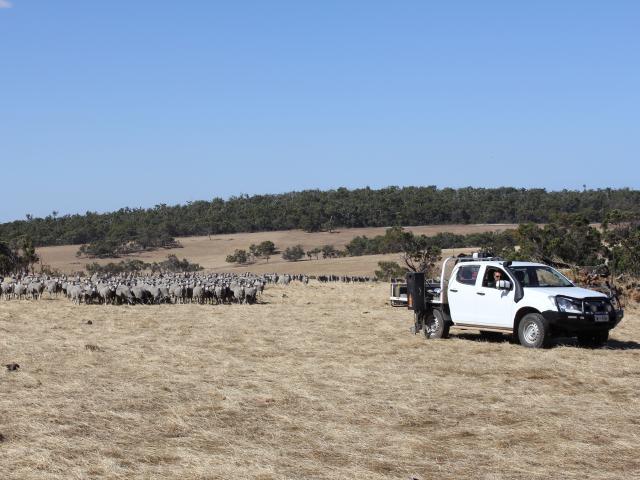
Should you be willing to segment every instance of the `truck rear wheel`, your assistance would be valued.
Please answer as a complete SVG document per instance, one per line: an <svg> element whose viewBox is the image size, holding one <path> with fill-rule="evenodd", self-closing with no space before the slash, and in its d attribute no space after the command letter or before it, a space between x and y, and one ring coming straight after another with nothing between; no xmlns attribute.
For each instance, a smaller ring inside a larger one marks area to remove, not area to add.
<svg viewBox="0 0 640 480"><path fill-rule="evenodd" d="M442 313L438 310L433 310L433 316L427 319L424 328L424 334L427 339L434 339L447 338L449 335L449 330L450 326L446 321Z"/></svg>
<svg viewBox="0 0 640 480"><path fill-rule="evenodd" d="M521 345L528 348L543 348L548 346L549 340L549 329L547 323L542 315L538 313L529 313L522 318L518 327L518 338Z"/></svg>

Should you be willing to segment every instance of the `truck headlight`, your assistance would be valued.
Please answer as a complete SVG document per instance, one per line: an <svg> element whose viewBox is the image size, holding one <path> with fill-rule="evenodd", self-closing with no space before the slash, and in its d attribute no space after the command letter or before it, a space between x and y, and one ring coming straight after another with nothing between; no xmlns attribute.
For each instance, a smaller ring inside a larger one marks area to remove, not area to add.
<svg viewBox="0 0 640 480"><path fill-rule="evenodd" d="M578 313L578 314L582 313L582 300L573 299L566 297L556 296L556 303L559 311L567 313Z"/></svg>

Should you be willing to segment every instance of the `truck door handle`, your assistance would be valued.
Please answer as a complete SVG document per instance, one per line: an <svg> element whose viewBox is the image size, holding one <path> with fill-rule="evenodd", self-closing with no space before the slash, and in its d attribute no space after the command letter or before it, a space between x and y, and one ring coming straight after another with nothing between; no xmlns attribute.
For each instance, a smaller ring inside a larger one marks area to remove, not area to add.
<svg viewBox="0 0 640 480"><path fill-rule="evenodd" d="M478 296L479 295L483 296L486 294L483 292L476 292Z"/></svg>
<svg viewBox="0 0 640 480"><path fill-rule="evenodd" d="M449 291L455 293L459 291L455 289L450 289Z"/></svg>

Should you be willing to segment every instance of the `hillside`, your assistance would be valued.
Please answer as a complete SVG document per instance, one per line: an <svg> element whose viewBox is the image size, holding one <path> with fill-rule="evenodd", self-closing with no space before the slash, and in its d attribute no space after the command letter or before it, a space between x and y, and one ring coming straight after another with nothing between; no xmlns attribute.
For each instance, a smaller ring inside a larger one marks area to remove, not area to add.
<svg viewBox="0 0 640 480"><path fill-rule="evenodd" d="M169 253L199 264L209 271L252 271L258 273L275 271L293 273L321 274L326 273L364 275L371 275L377 267L377 263L382 260L398 260L398 255L374 255L333 259L307 260L296 262L288 262L283 260L280 255L274 255L268 263L262 260L255 264L239 267L228 264L225 259L228 254L239 248L246 249L250 244L270 240L281 250L289 246L300 244L307 250L331 243L337 248L342 248L356 236L365 235L371 237L384 234L385 227L365 228L343 229L332 233L324 232L309 233L299 230L267 232L226 234L206 236L184 237L178 240L184 248L163 249L125 257L129 259L138 259L148 262L164 260ZM120 259L89 259L75 257L79 245L65 245L67 246L42 247L37 250L43 264L66 273L82 270L86 264L94 262L106 264ZM434 235L441 232L449 232L461 234L501 231L517 227L511 224L477 224L467 225L411 226L405 228L417 234Z"/></svg>
<svg viewBox="0 0 640 480"><path fill-rule="evenodd" d="M544 189L486 188L387 187L380 189L360 189L312 190L269 195L245 195L224 200L219 198L172 206L162 204L151 208L125 208L109 213L88 212L82 215L58 215L53 213L45 218L32 218L0 224L0 242L11 242L28 235L36 246L76 244L91 244L96 250L111 251L133 241L142 248L168 246L174 237L215 234L289 230L319 231L340 228L362 228L395 225L442 225L494 223L548 222L561 213L580 214L590 222L601 222L608 211L616 209L640 213L640 191L623 189L548 192Z"/></svg>

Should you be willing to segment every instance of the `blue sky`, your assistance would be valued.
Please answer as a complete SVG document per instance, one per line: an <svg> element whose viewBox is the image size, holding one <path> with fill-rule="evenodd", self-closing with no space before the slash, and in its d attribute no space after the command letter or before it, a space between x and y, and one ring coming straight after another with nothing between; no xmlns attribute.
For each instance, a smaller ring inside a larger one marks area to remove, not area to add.
<svg viewBox="0 0 640 480"><path fill-rule="evenodd" d="M174 1L0 0L0 150L1 186L0 221L50 214L109 210L234 195L320 188L402 185L546 187L553 190L609 187L640 188L640 170L637 166L640 138L640 2L634 1L365 1Z"/></svg>

